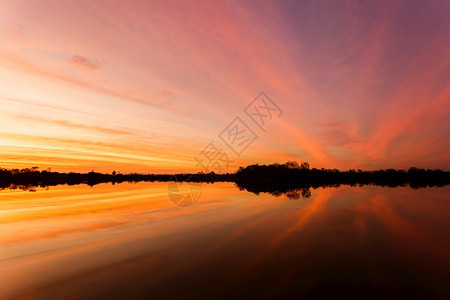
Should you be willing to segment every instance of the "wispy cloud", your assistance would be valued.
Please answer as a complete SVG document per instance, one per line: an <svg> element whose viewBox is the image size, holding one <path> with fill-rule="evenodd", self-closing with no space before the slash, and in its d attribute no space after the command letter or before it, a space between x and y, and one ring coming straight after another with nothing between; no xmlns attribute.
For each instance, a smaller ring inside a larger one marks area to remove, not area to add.
<svg viewBox="0 0 450 300"><path fill-rule="evenodd" d="M345 2L337 4L314 1L304 3L267 1L255 2L140 1L134 2L85 1L79 2L45 1L37 6L23 2L19 9L14 0L4 0L0 14L0 32L10 32L0 37L0 133L29 136L33 140L8 138L8 143L23 147L22 157L16 152L3 153L2 159L8 155L10 164L27 161L27 149L47 151L63 165L65 160L76 167L77 160L45 147L66 147L84 154L83 168L95 163L107 169L115 163L139 171L139 164L148 166L155 161L160 171L167 163L170 170L185 168L196 171L192 158L230 122L262 90L268 93L284 111L281 121L258 140L238 163L294 159L307 160L317 167L357 168L368 166L372 168L417 166L450 168L448 157L449 146L444 137L450 135L448 120L450 113L448 71L450 37L445 29L450 26L446 1L414 2L406 7L396 2ZM74 131L77 142L65 143L49 138L47 145L39 144L40 138L57 137ZM100 145L91 149L82 148L97 138L99 143L108 143L116 135L118 142L113 146ZM115 155L99 158L86 154L87 150ZM121 157L119 151L132 151L133 160ZM27 120L14 117L18 114L42 119ZM40 127L50 128L50 132L39 132ZM128 144L120 145L126 139Z"/></svg>
<svg viewBox="0 0 450 300"><path fill-rule="evenodd" d="M84 70L94 71L100 69L101 67L105 62L105 60L101 59L100 60L87 58L86 56L80 55L73 55L69 60L70 64L76 68Z"/></svg>

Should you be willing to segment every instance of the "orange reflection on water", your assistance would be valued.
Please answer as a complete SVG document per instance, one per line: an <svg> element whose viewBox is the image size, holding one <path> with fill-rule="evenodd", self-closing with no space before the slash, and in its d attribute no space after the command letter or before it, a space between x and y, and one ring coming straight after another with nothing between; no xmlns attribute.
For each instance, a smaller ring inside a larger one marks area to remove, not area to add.
<svg viewBox="0 0 450 300"><path fill-rule="evenodd" d="M413 190L409 188L356 187L322 188L313 191L310 199L289 200L286 196L277 197L267 194L254 195L236 188L230 183L203 184L202 196L196 206L184 208L173 206L167 195L167 183L103 184L91 187L85 185L52 187L48 190L40 189L34 193L14 190L0 192L0 299L76 298L128 298L157 295L163 297L190 295L201 296L205 291L233 296L280 296L285 291L310 292L323 291L330 282L344 290L361 286L378 288L382 291L401 291L408 285L418 286L424 295L441 295L447 292L443 287L449 273L449 214L448 187Z"/></svg>

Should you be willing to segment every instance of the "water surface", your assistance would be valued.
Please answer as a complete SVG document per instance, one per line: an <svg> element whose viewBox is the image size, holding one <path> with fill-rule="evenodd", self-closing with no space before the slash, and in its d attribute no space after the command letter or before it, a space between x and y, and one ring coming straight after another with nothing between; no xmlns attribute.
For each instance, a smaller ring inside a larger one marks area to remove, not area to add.
<svg viewBox="0 0 450 300"><path fill-rule="evenodd" d="M311 197L294 200L285 195L275 197L269 194L256 195L236 188L233 183L202 184L202 196L194 206L181 208L174 205L167 197L167 183L103 184L95 186L58 186L33 192L14 190L0 191L0 299L84 299L165 298L169 297L198 298L260 297L277 299L294 295L319 296L336 296L342 293L353 296L378 297L414 296L450 298L450 221L450 187L414 189L408 187L388 188L373 186L312 189Z"/></svg>

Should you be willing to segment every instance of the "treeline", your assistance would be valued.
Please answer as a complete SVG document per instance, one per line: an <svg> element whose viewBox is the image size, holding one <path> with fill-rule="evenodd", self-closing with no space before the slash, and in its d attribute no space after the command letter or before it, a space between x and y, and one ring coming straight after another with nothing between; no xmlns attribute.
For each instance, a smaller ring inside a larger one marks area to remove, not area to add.
<svg viewBox="0 0 450 300"><path fill-rule="evenodd" d="M236 173L216 174L214 172L208 173L182 174L118 174L114 171L110 174L98 173L93 171L88 173L60 173L49 170L41 170L37 167L22 169L10 169L0 168L0 189L11 188L18 188L32 191L36 187L45 187L63 184L72 185L83 184L94 185L107 182L116 183L128 182L157 181L167 182L172 181L213 182L220 181L235 182L238 187L255 193L268 192L274 195L291 192L295 195L299 192L304 197L308 197L309 189L324 186L338 186L343 184L352 185L377 185L394 187L399 186L409 186L413 188L437 186L442 186L450 183L450 172L441 170L419 169L413 167L407 170L398 170L390 169L371 171L354 170L340 171L336 169L319 169L313 168L306 162L300 164L294 161L290 161L284 164L275 163L268 165L255 164L240 168Z"/></svg>
<svg viewBox="0 0 450 300"><path fill-rule="evenodd" d="M145 181L151 182L158 181L164 182L173 181L209 182L222 181L234 181L234 174L215 174L214 172L208 173L184 174L139 174L135 173L127 174L119 174L115 172L111 174L98 173L93 171L88 173L77 173L73 172L67 173L52 172L51 170L42 170L41 172L37 166L32 168L18 169L10 169L0 168L0 189L10 188L11 189L21 189L33 191L35 187L45 187L63 184L71 185L86 184L93 186L100 183L113 183L131 182L133 183Z"/></svg>
<svg viewBox="0 0 450 300"><path fill-rule="evenodd" d="M262 165L256 164L245 167L241 167L235 174L235 181L238 187L255 193L266 192L276 195L280 193L300 192L303 197L307 197L309 193L309 189L318 187L348 185L354 186L359 185L376 185L392 187L403 186L409 186L414 188L450 185L450 172L441 170L421 169L412 167L407 170L398 170L390 169L371 171L354 170L340 171L336 169L321 169L311 168L307 162L300 164L294 161L290 161L285 164L278 164Z"/></svg>

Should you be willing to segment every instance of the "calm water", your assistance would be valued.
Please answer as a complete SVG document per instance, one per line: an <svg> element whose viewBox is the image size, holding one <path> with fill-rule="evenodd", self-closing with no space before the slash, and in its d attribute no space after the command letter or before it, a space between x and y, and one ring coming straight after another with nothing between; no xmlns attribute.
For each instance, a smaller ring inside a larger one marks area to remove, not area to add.
<svg viewBox="0 0 450 300"><path fill-rule="evenodd" d="M0 192L0 299L121 299L181 297L185 298L260 297L277 299L294 295L333 296L345 295L388 298L404 294L425 298L450 296L450 187L413 190L409 188L357 187L321 188L312 191L311 198L292 200L284 195L277 197L267 194L256 195L236 189L232 183L203 184L202 199L193 207L180 208L173 205L167 198L167 183L124 184L117 185L105 184L92 187L83 185L70 187L62 186L30 192L5 190Z"/></svg>

